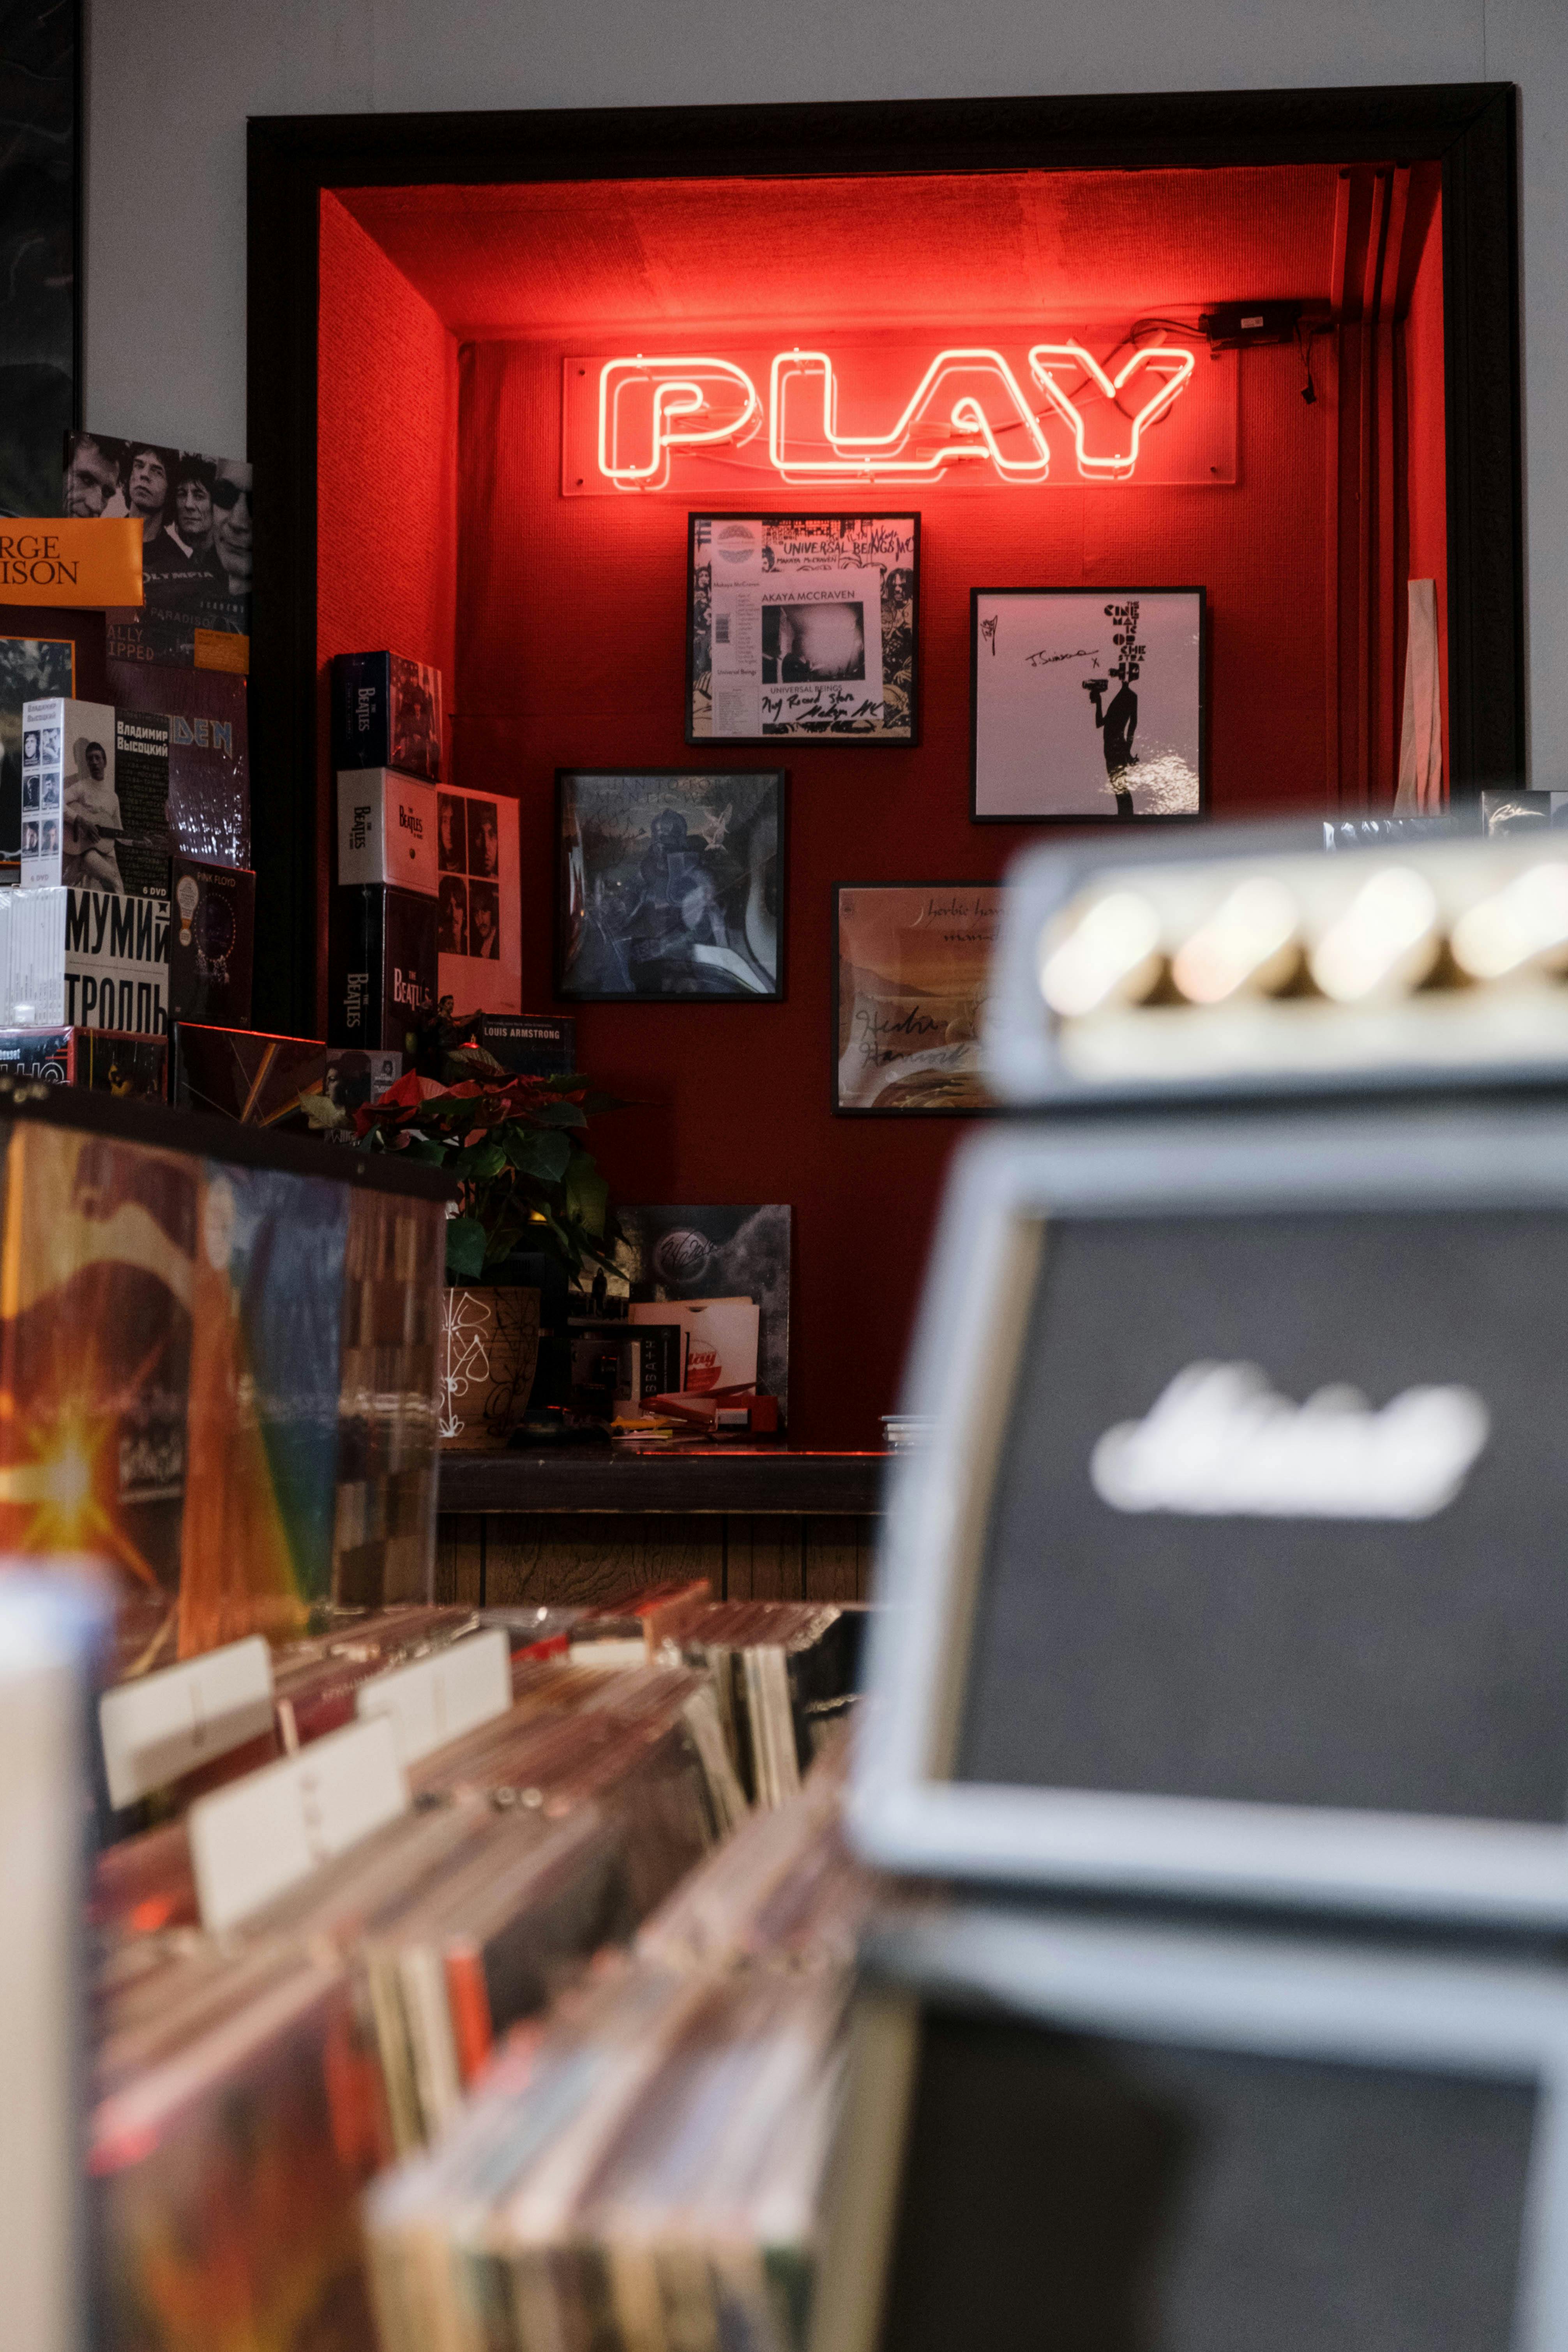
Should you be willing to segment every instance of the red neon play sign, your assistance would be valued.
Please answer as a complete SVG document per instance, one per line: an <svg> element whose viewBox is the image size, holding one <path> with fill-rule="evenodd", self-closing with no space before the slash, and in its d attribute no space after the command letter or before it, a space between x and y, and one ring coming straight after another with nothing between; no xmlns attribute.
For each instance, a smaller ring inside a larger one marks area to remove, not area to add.
<svg viewBox="0 0 1568 2352"><path fill-rule="evenodd" d="M991 345L945 345L925 358L911 383L908 353L883 354L868 395L863 359L856 388L861 430L845 425L839 365L827 350L795 346L773 353L764 376L758 364L701 352L620 354L567 364L567 416L571 433L575 377L579 426L565 488L649 491L670 486L672 461L728 454L737 464L791 486L907 486L964 479L1037 486L1054 478L1080 482L1126 482L1136 478L1147 436L1187 392L1196 365L1193 350L1167 341L1100 361L1079 340L1031 344L1020 367ZM595 407L590 455L583 402L592 382ZM881 412L874 429L863 429L872 408Z"/></svg>

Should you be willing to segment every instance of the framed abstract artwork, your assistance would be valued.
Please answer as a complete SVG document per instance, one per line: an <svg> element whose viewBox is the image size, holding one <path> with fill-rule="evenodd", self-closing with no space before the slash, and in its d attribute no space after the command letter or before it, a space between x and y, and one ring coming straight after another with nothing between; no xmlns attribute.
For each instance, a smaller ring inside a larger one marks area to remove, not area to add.
<svg viewBox="0 0 1568 2352"><path fill-rule="evenodd" d="M784 994L784 772L700 772L561 771L557 777L556 993L578 1001L777 1001Z"/></svg>

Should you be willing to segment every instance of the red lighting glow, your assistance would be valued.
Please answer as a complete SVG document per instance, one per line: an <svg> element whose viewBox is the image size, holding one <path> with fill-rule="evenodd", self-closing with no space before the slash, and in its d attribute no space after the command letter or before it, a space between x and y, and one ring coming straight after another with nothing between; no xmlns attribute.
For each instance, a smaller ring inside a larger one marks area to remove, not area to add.
<svg viewBox="0 0 1568 2352"><path fill-rule="evenodd" d="M766 409L752 375L736 362L713 356L617 356L602 362L599 374L597 463L601 476L620 489L660 489L668 485L672 450L750 443L767 423L769 462L782 481L794 485L916 483L939 479L951 466L988 466L1002 483L1039 484L1047 479L1052 454L1041 415L1002 352L990 346L943 347L931 359L897 421L883 433L848 433L841 428L836 362L826 351L791 348L772 358ZM1070 431L1078 472L1085 479L1130 480L1136 468L1143 433L1170 409L1193 377L1194 352L1171 344L1137 350L1114 375L1076 341L1032 346L1027 357L1032 379ZM1080 404L1086 394L1124 428L1114 436L1121 446L1089 451L1090 431ZM1122 389L1142 375L1154 386L1136 411L1121 406Z"/></svg>

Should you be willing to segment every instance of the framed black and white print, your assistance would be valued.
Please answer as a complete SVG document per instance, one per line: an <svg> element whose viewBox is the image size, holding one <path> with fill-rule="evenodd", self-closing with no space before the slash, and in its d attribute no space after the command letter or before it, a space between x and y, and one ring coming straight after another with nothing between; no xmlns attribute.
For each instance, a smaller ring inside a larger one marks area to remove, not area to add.
<svg viewBox="0 0 1568 2352"><path fill-rule="evenodd" d="M909 747L918 742L917 686L920 520L918 514L692 514L689 520L688 741L773 744L780 740Z"/></svg>
<svg viewBox="0 0 1568 2352"><path fill-rule="evenodd" d="M1183 821L1201 818L1207 811L1205 717L1206 596L1203 587L1095 587L1073 588L976 588L972 591L972 815L976 822Z"/></svg>
<svg viewBox="0 0 1568 2352"><path fill-rule="evenodd" d="M784 996L785 776L783 771L714 772L558 771L557 782L556 993L574 1001L778 1001Z"/></svg>

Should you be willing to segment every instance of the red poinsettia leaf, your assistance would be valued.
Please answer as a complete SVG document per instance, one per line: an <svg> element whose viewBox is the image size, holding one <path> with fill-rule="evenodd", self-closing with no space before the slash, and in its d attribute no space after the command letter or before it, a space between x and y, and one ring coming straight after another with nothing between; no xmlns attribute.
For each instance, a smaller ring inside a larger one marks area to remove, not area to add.
<svg viewBox="0 0 1568 2352"><path fill-rule="evenodd" d="M415 1072L408 1072L397 1080L379 1097L372 1108L392 1106L414 1108L446 1091L438 1081L423 1076Z"/></svg>

